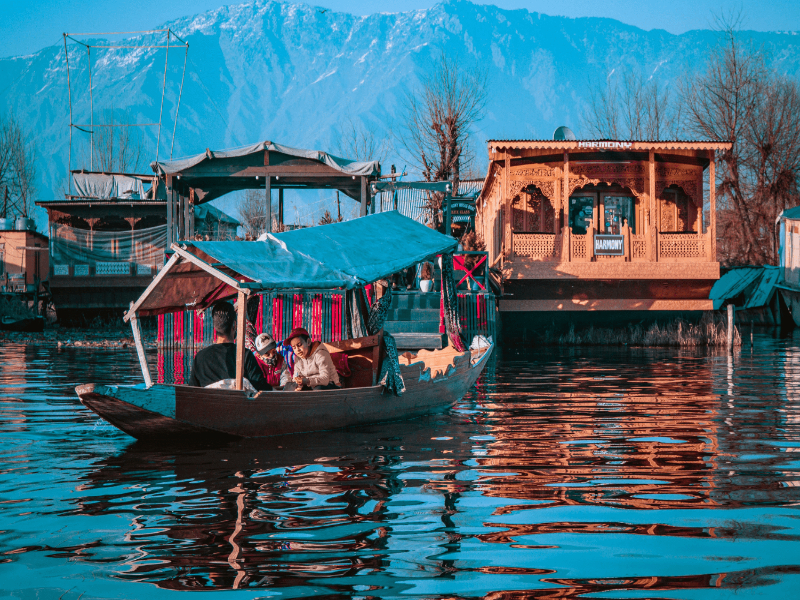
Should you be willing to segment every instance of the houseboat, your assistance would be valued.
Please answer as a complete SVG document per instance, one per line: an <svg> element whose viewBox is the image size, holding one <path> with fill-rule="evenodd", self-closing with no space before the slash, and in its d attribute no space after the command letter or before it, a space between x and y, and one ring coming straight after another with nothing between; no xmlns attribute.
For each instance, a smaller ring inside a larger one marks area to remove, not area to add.
<svg viewBox="0 0 800 600"><path fill-rule="evenodd" d="M545 325L600 325L682 316L696 316L714 308L708 292L721 273L716 254L715 153L731 150L731 142L717 141L495 140L488 141L489 169L477 202L476 229L486 244L492 265L502 270L503 295L498 304L505 338L531 337Z"/></svg>

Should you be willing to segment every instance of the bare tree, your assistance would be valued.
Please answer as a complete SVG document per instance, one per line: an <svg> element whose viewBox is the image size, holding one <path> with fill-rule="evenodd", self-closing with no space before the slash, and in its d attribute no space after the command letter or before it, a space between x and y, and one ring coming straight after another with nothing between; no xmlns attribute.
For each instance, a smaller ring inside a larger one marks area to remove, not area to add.
<svg viewBox="0 0 800 600"><path fill-rule="evenodd" d="M117 121L115 109L111 108L103 111L101 121L104 126L96 126L93 133L94 143L94 155L96 170L103 172L138 173L145 167L145 154L142 134L139 128L126 125L133 120L129 111L120 111L121 121Z"/></svg>
<svg viewBox="0 0 800 600"><path fill-rule="evenodd" d="M256 239L266 231L267 217L265 194L263 190L252 189L245 192L244 198L240 203L238 207L239 215L246 239Z"/></svg>
<svg viewBox="0 0 800 600"><path fill-rule="evenodd" d="M341 124L334 129L334 149L340 157L360 161L368 161L373 160L382 161L391 152L391 145L388 139L379 135L376 127L372 124L348 116Z"/></svg>
<svg viewBox="0 0 800 600"><path fill-rule="evenodd" d="M343 221L343 217L340 215L334 218L330 211L326 209L324 213L320 218L318 222L319 225L331 224L332 223L339 222Z"/></svg>
<svg viewBox="0 0 800 600"><path fill-rule="evenodd" d="M733 142L733 149L718 156L719 223L721 236L720 253L722 262L730 264L757 264L774 263L777 258L778 244L773 232L775 219L782 210L799 202L798 176L800 172L800 92L797 81L770 71L766 66L761 52L742 43L734 27L730 26L723 33L724 46L711 59L707 71L687 84L681 92L681 99L686 111L686 127L690 135L704 139L727 140Z"/></svg>
<svg viewBox="0 0 800 600"><path fill-rule="evenodd" d="M658 140L676 136L680 118L679 104L675 102L668 90L661 88L655 79L647 80L639 73L627 70L620 77L608 80L605 86L590 84L589 110L584 120L584 126L593 137L613 139Z"/></svg>
<svg viewBox="0 0 800 600"><path fill-rule="evenodd" d="M35 183L37 174L36 163L36 143L20 125L12 113L0 120L0 197L2 195L3 217L7 216L9 209L20 216L27 217L31 210L36 190Z"/></svg>
<svg viewBox="0 0 800 600"><path fill-rule="evenodd" d="M442 53L433 62L429 71L422 76L419 88L407 94L404 104L403 127L399 142L409 156L410 161L418 167L426 181L452 181L452 189L456 190L463 170L467 169L474 156L470 151L469 144L472 128L483 116L488 94L488 70L479 66L465 68L454 59ZM443 193L429 194L429 208L434 219L434 225L438 228Z"/></svg>

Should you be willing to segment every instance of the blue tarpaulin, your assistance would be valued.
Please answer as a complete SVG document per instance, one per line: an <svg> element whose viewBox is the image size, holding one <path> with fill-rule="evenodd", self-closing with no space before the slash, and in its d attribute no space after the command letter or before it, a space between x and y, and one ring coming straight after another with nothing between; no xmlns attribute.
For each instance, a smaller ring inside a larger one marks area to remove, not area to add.
<svg viewBox="0 0 800 600"><path fill-rule="evenodd" d="M265 235L258 241L181 242L176 251L178 256L161 270L156 279L135 304L135 310L144 315L160 314L190 307L203 308L217 300L235 294L235 288L244 287L251 291L303 289L352 289L386 277L435 255L452 252L457 246L456 240L392 211L363 217L349 221L273 234Z"/></svg>
<svg viewBox="0 0 800 600"><path fill-rule="evenodd" d="M261 289L289 289L354 288L388 276L436 254L453 251L457 245L456 240L392 211L363 217L354 220L274 234L264 234L255 242L192 242L192 245L239 274L261 284Z"/></svg>

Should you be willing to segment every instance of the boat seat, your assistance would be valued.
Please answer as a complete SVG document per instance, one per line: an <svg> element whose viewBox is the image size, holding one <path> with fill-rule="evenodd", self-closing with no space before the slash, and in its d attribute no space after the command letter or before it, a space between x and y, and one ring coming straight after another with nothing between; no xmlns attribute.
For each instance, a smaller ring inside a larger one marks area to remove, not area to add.
<svg viewBox="0 0 800 600"><path fill-rule="evenodd" d="M341 382L345 388L367 387L376 385L378 378L383 351L383 330L376 335L365 337L326 343L324 345L331 354L334 364L339 364L336 354L343 353L347 354L347 365L350 371L350 376L340 377Z"/></svg>

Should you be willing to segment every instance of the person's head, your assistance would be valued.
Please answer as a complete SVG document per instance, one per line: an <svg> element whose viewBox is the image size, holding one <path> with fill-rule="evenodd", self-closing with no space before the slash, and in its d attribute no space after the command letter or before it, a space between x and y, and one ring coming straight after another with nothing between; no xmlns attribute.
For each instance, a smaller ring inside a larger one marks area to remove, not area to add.
<svg viewBox="0 0 800 600"><path fill-rule="evenodd" d="M230 302L224 301L215 304L212 310L212 318L215 332L220 336L227 338L233 337L234 326L236 319L236 313Z"/></svg>
<svg viewBox="0 0 800 600"><path fill-rule="evenodd" d="M310 336L306 330L302 328L295 328L288 337L288 340L296 356L303 358L307 357L310 353L311 341Z"/></svg>
<svg viewBox="0 0 800 600"><path fill-rule="evenodd" d="M255 343L256 352L269 363L274 362L277 358L277 345L273 338L265 333L256 336Z"/></svg>

